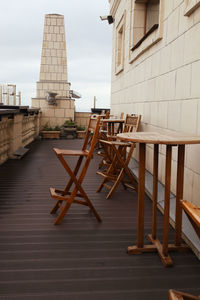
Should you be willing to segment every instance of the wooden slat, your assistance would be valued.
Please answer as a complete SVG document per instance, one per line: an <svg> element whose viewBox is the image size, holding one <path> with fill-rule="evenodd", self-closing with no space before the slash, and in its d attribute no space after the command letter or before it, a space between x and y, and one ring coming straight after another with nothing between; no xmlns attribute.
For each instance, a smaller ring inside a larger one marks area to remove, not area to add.
<svg viewBox="0 0 200 300"><path fill-rule="evenodd" d="M65 172L58 163L52 148L62 148L80 149L81 140L44 140L36 141L30 145L30 152L21 160L10 160L0 166L0 299L13 300L56 300L81 300L122 300L127 299L144 300L148 299L159 300L168 300L168 290L173 287L194 295L200 295L200 263L192 252L180 253L173 253L174 267L166 270L160 262L158 255L153 252L140 255L127 255L127 246L136 244L137 234L137 192L130 190L124 190L123 186L119 187L112 199L105 199L105 193L96 193L96 189L99 183L99 176L95 174L99 163L99 157L95 154L84 181L84 188L102 216L102 223L98 223L87 207L73 204L68 215L58 227L52 224L54 217L49 213L52 203L49 193L49 187L54 185L60 189L63 185ZM151 232L152 210L152 202L145 197L144 236ZM163 216L157 211L157 237L162 238ZM173 242L174 231L170 227L169 240ZM70 163L74 164L72 157Z"/></svg>

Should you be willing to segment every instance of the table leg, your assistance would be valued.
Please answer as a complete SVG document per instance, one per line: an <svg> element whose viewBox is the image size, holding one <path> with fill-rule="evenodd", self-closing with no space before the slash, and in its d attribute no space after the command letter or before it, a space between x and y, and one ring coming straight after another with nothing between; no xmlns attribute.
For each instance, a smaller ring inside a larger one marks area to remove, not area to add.
<svg viewBox="0 0 200 300"><path fill-rule="evenodd" d="M123 131L123 123L120 123L119 129L120 127L120 133L124 132Z"/></svg>
<svg viewBox="0 0 200 300"><path fill-rule="evenodd" d="M164 219L163 238L163 250L162 252L164 256L167 256L168 255L168 251L169 227L169 221L170 203L170 192L171 174L171 165L172 151L172 147L171 145L167 145L166 153L166 157L165 176L165 190L164 209Z"/></svg>
<svg viewBox="0 0 200 300"><path fill-rule="evenodd" d="M184 173L184 165L185 149L185 145L179 145L178 148L178 154L177 173L177 179L176 198L176 210L175 229L175 244L176 246L180 246L181 244L181 240L182 220L182 210L181 201L180 201L183 197L183 193Z"/></svg>
<svg viewBox="0 0 200 300"><path fill-rule="evenodd" d="M138 227L137 246L128 246L128 254L136 254L146 252L152 252L157 251L162 261L163 265L167 267L173 265L173 262L171 258L168 254L168 251L187 251L188 249L187 245L180 245L181 234L182 210L180 204L180 200L183 194L184 153L185 148L181 145L178 151L179 155L178 155L177 188L177 200L176 217L175 238L176 244L169 244L169 227L170 205L170 194L171 172L172 149L172 145L167 145L166 154L165 179L165 186L164 209L164 217L163 240L162 244L156 237L157 209L157 190L158 168L159 145L154 145L154 165L153 172L154 170L153 187L153 209L152 230L152 234L148 234L148 238L152 245L144 245L144 210L145 188L145 165L146 143L139 143L139 167L138 190Z"/></svg>
<svg viewBox="0 0 200 300"><path fill-rule="evenodd" d="M145 169L146 149L146 144L142 143L140 143L139 146L139 169L138 188L138 229L137 246L138 248L142 248L144 244L144 209L145 189Z"/></svg>
<svg viewBox="0 0 200 300"><path fill-rule="evenodd" d="M108 123L108 135L111 135L111 125L112 124Z"/></svg>
<svg viewBox="0 0 200 300"><path fill-rule="evenodd" d="M114 132L115 124L113 123L111 123L111 135L114 136Z"/></svg>
<svg viewBox="0 0 200 300"><path fill-rule="evenodd" d="M156 239L157 223L157 196L158 190L157 192L158 186L158 160L159 150L159 146L160 145L156 144L154 146L154 156L153 173L153 200L152 217L152 238L155 239Z"/></svg>
<svg viewBox="0 0 200 300"><path fill-rule="evenodd" d="M146 144L144 143L140 143L139 146L139 168L138 189L138 212L137 237L137 245L135 246L129 246L128 249L128 253L131 254L136 254L146 252L153 252L157 251L158 245L152 241L152 245L144 245L144 210L145 190L145 170L146 150Z"/></svg>

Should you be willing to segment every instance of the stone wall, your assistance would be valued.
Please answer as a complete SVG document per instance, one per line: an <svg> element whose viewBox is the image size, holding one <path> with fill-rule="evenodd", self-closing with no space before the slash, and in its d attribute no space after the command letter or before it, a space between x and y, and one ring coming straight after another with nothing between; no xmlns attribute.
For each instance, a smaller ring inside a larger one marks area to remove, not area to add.
<svg viewBox="0 0 200 300"><path fill-rule="evenodd" d="M70 119L74 120L75 109L74 108L74 99L64 100L59 99L55 101L57 105L49 105L47 101L40 99L32 98L32 107L41 108L41 127L42 127L47 124L52 127L57 126L55 125L61 126L66 120L70 120Z"/></svg>
<svg viewBox="0 0 200 300"><path fill-rule="evenodd" d="M20 112L20 109L8 109L6 114L5 109L0 109L0 165L4 162L9 158L16 158L12 155L21 147L24 147L33 141L35 137L39 135L39 129L40 115L37 110L23 110L23 112Z"/></svg>
<svg viewBox="0 0 200 300"><path fill-rule="evenodd" d="M88 124L89 124L89 120L91 115L91 113L87 112L76 112L75 115L75 121L77 125L83 127L87 128Z"/></svg>
<svg viewBox="0 0 200 300"><path fill-rule="evenodd" d="M112 83L111 90L111 113L116 115L123 111L125 113L137 113L142 115L142 121L141 130L150 131L173 131L184 132L200 135L200 86L199 82L200 74L200 0L160 0L159 28L150 35L133 52L135 29L140 27L142 8L142 1L110 0L111 8L111 13L115 20L113 27ZM186 146L185 173L185 183L184 198L200 206L200 162L199 157L200 149L200 145ZM165 148L163 145L160 152L160 160L159 179L164 183L165 157ZM176 188L176 150L174 149L173 156L171 189L175 194ZM147 150L147 169L152 173L152 148L150 145ZM122 46L117 44L117 39L119 35L123 42ZM137 151L135 151L135 156L137 159ZM118 64L116 69L116 58Z"/></svg>

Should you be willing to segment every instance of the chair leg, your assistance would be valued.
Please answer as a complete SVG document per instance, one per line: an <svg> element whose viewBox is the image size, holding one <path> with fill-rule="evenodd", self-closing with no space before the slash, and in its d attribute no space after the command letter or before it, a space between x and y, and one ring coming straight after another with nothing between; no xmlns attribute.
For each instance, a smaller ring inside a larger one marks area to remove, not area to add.
<svg viewBox="0 0 200 300"><path fill-rule="evenodd" d="M106 178L104 178L102 182L99 186L97 190L95 191L97 192L101 192L101 191L103 187L105 182L106 182Z"/></svg>
<svg viewBox="0 0 200 300"><path fill-rule="evenodd" d="M101 218L100 217L93 205L85 193L86 197L84 197L86 201L88 204L88 205L95 216L98 221L101 222L102 222Z"/></svg>
<svg viewBox="0 0 200 300"><path fill-rule="evenodd" d="M82 162L83 158L82 156L80 157L79 158L77 162L73 172L75 176L76 176L78 172ZM58 200L54 207L52 209L50 213L53 214L55 214L59 208L59 206L62 202L62 200ZM68 182L65 187L63 193L64 191L64 193L69 191L73 183L73 181L71 177L70 178L68 181ZM59 160L61 159L58 156ZM62 161L61 162L62 164Z"/></svg>
<svg viewBox="0 0 200 300"><path fill-rule="evenodd" d="M64 191L60 191L60 195L64 198L66 194L71 195L67 198L62 200L60 200L58 195L58 200L56 204L53 208L51 212L51 213L55 213L59 207L61 211L56 219L54 223L55 225L60 223L64 217L74 200L75 203L75 198L79 191L79 196L83 197L85 200L85 202L77 201L80 204L86 205L90 207L91 210L100 223L101 219L90 200L89 199L81 184L83 180L86 173L87 168L89 164L89 160L88 162L86 158L85 166L80 174L78 180L76 177L82 161L82 158L79 158L75 168L73 172L65 160L62 155L58 155L58 157L62 164L65 169L71 178L66 186ZM75 186L73 189L71 193L70 194L69 190L71 187L73 183ZM62 206L61 202L65 201L65 206Z"/></svg>
<svg viewBox="0 0 200 300"><path fill-rule="evenodd" d="M112 196L114 192L119 185L124 175L124 170L121 170L119 176L118 175L117 179L113 185L111 189L106 197L108 199Z"/></svg>
<svg viewBox="0 0 200 300"><path fill-rule="evenodd" d="M132 144L129 151L127 158L126 155L126 147L120 145L119 148L115 148L115 144L111 144L112 150L113 155L114 153L114 157L110 166L107 171L104 175L105 176L102 182L98 188L97 191L99 193L107 181L114 181L114 185L110 186L110 190L106 198L110 198L113 194L116 189L119 185L121 182L125 188L126 186L132 187L133 184L133 188L137 189L137 184L135 179L132 173L128 167L129 162L133 152L135 146ZM125 173L129 178L130 183L131 181L131 185L126 185L124 180L123 182L123 180ZM114 174L118 174L115 180L113 177L113 180L111 179ZM117 170L120 168L120 171ZM100 173L96 172L101 175L100 171Z"/></svg>
<svg viewBox="0 0 200 300"><path fill-rule="evenodd" d="M111 164L108 168L105 174L106 177L104 177L96 192L100 192L102 189L104 185L108 180L109 182L109 179L108 178L113 175L113 174L115 170L116 159L116 155L115 155Z"/></svg>
<svg viewBox="0 0 200 300"><path fill-rule="evenodd" d="M61 200L58 200L55 205L50 212L51 214L55 214L59 208L59 204L63 203L62 202Z"/></svg>
<svg viewBox="0 0 200 300"><path fill-rule="evenodd" d="M56 219L54 223L55 225L60 224L60 223L63 219L65 215L69 209L71 205L75 199L76 196L78 191L79 190L85 200L85 204L88 206L95 216L98 221L100 222L102 221L99 215L85 192L81 186L81 188L76 186L72 192L70 197L64 201L58 200L55 206L56 206L56 212L59 207L61 211ZM64 206L62 206L60 202L64 202L62 201L66 202ZM52 212L54 209L53 207Z"/></svg>
<svg viewBox="0 0 200 300"><path fill-rule="evenodd" d="M61 212L60 213L57 217L54 223L54 225L60 224L63 219L65 215L69 209L72 203L70 203L67 201L68 202L64 205L65 206L61 208Z"/></svg>
<svg viewBox="0 0 200 300"><path fill-rule="evenodd" d="M73 172L75 176L76 176L79 170L82 163L83 158L82 156L80 157L79 158L77 162ZM68 192L70 189L73 183L73 181L71 177L67 184L64 190L66 192Z"/></svg>

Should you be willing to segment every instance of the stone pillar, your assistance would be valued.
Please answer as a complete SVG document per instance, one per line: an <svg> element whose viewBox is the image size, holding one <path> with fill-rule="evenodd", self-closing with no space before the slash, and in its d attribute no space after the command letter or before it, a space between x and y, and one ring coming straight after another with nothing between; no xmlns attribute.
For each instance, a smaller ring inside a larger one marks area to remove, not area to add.
<svg viewBox="0 0 200 300"><path fill-rule="evenodd" d="M57 14L47 14L45 17L43 41L42 49L40 73L40 79L37 83L37 89L36 98L32 98L32 107L40 107L42 112L41 125L48 124L50 126L62 125L65 121L65 120L70 119L74 120L74 100L70 98L70 83L68 82L67 69L66 44L65 35L64 16ZM57 93L56 98L55 105L47 101L47 93Z"/></svg>

